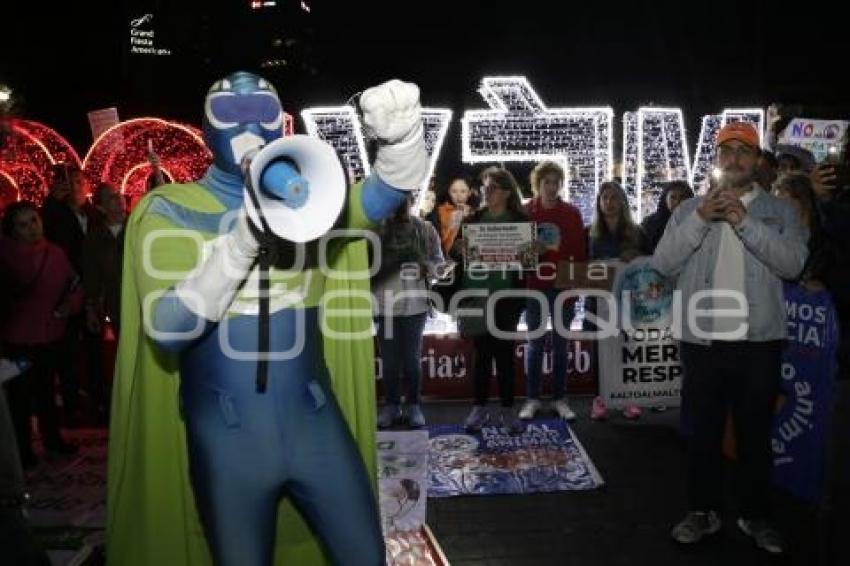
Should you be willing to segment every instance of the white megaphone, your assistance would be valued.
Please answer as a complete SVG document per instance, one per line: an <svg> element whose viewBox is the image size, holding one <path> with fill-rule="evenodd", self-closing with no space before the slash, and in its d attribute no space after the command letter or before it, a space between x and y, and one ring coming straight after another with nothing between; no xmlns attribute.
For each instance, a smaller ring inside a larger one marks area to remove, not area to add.
<svg viewBox="0 0 850 566"><path fill-rule="evenodd" d="M338 156L331 145L316 138L304 135L295 135L278 139L263 147L251 160L246 174L250 183L246 190L251 191L253 186L253 195L247 195L245 201L248 215L253 224L259 228L266 224L271 232L279 238L296 243L305 243L319 238L328 232L336 222L344 206L347 192L347 177ZM266 194L262 189L261 178L268 166L282 158L294 165L300 175L294 188L298 198L289 201Z"/></svg>

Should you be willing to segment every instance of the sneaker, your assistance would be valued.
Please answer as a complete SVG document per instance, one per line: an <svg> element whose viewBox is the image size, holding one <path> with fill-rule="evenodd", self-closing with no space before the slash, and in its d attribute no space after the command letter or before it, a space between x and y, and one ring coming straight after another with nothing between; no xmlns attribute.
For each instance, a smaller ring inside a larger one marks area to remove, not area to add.
<svg viewBox="0 0 850 566"><path fill-rule="evenodd" d="M633 420L640 418L642 412L639 406L632 404L628 404L623 411L623 416L628 419Z"/></svg>
<svg viewBox="0 0 850 566"><path fill-rule="evenodd" d="M595 421L599 421L607 419L607 408L602 398L597 396L593 401L591 409L591 419Z"/></svg>
<svg viewBox="0 0 850 566"><path fill-rule="evenodd" d="M543 404L539 400L532 398L528 398L525 402L522 408L519 413L519 418L523 420L532 420Z"/></svg>
<svg viewBox="0 0 850 566"><path fill-rule="evenodd" d="M719 531L721 527L721 522L718 516L713 510L709 512L689 512L684 519L673 528L671 532L672 539L681 544L694 544L700 541L705 537L713 534Z"/></svg>
<svg viewBox="0 0 850 566"><path fill-rule="evenodd" d="M508 434L521 434L525 429L525 425L518 415L513 407L501 407L500 414L501 425L504 432Z"/></svg>
<svg viewBox="0 0 850 566"><path fill-rule="evenodd" d="M753 539L757 547L762 549L771 554L782 554L785 550L785 543L779 532L774 529L770 524L765 521L757 520L746 520L740 517L736 523L742 532Z"/></svg>
<svg viewBox="0 0 850 566"><path fill-rule="evenodd" d="M576 415L569 405L566 399L558 399L553 402L552 406L555 411L560 418L566 421L573 421L576 419Z"/></svg>
<svg viewBox="0 0 850 566"><path fill-rule="evenodd" d="M483 405L474 405L465 421L465 429L469 432L479 432L489 419L489 415L485 406Z"/></svg>
<svg viewBox="0 0 850 566"><path fill-rule="evenodd" d="M421 428L425 426L425 418L420 405L416 404L407 405L406 412L409 426L412 428Z"/></svg>
<svg viewBox="0 0 850 566"><path fill-rule="evenodd" d="M401 419L401 411L399 406L395 404L385 404L382 408L378 416L378 428L389 428L396 422Z"/></svg>

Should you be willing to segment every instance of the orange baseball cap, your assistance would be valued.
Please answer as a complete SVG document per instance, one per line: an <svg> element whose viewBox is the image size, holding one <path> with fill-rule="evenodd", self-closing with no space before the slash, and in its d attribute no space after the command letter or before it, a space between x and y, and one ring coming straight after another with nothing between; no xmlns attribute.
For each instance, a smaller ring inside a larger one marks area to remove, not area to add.
<svg viewBox="0 0 850 566"><path fill-rule="evenodd" d="M760 148L760 143L759 136L752 124L745 122L730 122L720 130L717 137L716 146L719 146L729 141L736 140L755 148Z"/></svg>

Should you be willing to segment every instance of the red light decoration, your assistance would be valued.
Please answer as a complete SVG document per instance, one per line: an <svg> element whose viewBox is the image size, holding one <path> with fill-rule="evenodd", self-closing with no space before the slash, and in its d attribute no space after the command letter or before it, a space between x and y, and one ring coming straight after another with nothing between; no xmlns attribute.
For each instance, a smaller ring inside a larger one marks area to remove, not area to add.
<svg viewBox="0 0 850 566"><path fill-rule="evenodd" d="M37 122L25 120L18 120L16 125L41 141L53 157L56 163L72 163L80 167L81 162L78 154L68 141L52 129L45 125Z"/></svg>
<svg viewBox="0 0 850 566"><path fill-rule="evenodd" d="M0 171L0 215L8 205L19 200L19 191L17 185L12 177L3 171Z"/></svg>
<svg viewBox="0 0 850 566"><path fill-rule="evenodd" d="M149 117L129 120L116 125L105 132L96 140L83 161L83 167L89 180L94 184L105 182L115 186L132 201L146 192L148 179L153 170L148 159L148 142L152 143L153 151L159 156L161 168L166 179L178 183L194 182L201 178L212 162L212 155L204 144L200 130L190 126Z"/></svg>
<svg viewBox="0 0 850 566"><path fill-rule="evenodd" d="M40 123L12 118L9 123L8 131L0 155L0 201L26 199L40 205L46 196L53 179L52 166L56 163L69 163L81 167L79 157L73 148L65 139L52 129Z"/></svg>

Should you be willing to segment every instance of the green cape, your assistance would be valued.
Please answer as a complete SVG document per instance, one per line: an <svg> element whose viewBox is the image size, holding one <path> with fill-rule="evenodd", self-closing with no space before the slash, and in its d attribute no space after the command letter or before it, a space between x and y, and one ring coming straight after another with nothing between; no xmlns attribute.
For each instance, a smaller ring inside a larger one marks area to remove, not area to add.
<svg viewBox="0 0 850 566"><path fill-rule="evenodd" d="M107 513L107 562L115 566L193 566L213 563L200 524L189 480L185 430L178 412L178 357L160 351L144 332L142 314L144 297L154 291L167 289L182 276L152 278L143 264L147 236L157 229L175 230L175 226L158 214L146 214L155 198L161 198L198 212L222 212L224 208L206 188L196 184L162 186L140 201L127 222L121 307L122 326L115 370L109 439ZM374 489L376 473L375 450L375 394L373 338L336 340L324 337L325 355L335 394L364 459ZM285 499L279 509L274 564L321 564L327 562L318 543L293 506ZM171 239L168 246L152 243L150 256L158 269L186 272L194 267L197 260L197 243L188 238ZM332 267L342 273L365 270L368 264L365 241L358 239L340 243L329 255ZM367 305L346 299L334 302L334 308L360 308L357 315L344 319L334 319L334 330L368 331L372 320ZM368 226L360 201L361 185L352 186L343 225L356 228ZM324 279L324 291L347 290L369 292L369 279L353 280L341 277ZM202 234L204 240L216 235Z"/></svg>

